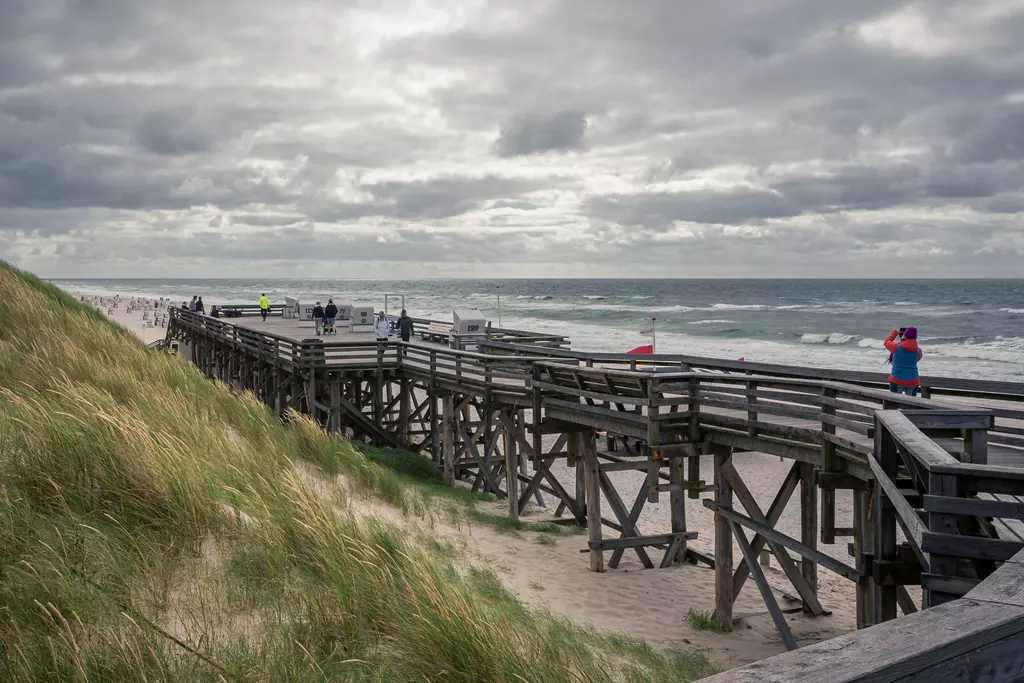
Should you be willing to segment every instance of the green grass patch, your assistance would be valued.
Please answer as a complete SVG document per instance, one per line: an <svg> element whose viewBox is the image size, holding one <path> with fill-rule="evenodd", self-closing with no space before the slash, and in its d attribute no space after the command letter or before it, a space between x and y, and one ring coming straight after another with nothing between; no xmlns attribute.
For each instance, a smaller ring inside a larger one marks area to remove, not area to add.
<svg viewBox="0 0 1024 683"><path fill-rule="evenodd" d="M712 611L699 611L690 609L687 614L687 618L695 630L703 630L712 631L718 633L727 633L728 631L715 619Z"/></svg>
<svg viewBox="0 0 1024 683"><path fill-rule="evenodd" d="M235 395L177 358L148 350L138 339L54 287L0 263L0 680L23 681L405 681L690 681L702 671L676 666L677 657L526 609L490 571L462 569L456 549L409 528L357 519L340 490L307 466L312 462L325 473L343 475L349 493L375 497L417 515L423 491L461 507L481 498L444 487L423 458L354 447L297 414L283 422L250 395Z"/></svg>

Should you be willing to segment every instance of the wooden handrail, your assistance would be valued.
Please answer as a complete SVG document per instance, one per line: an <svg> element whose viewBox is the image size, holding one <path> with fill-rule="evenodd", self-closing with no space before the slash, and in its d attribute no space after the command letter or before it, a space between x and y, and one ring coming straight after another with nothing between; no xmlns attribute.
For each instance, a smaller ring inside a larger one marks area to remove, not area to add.
<svg viewBox="0 0 1024 683"><path fill-rule="evenodd" d="M756 373L767 376L783 375L787 377L826 380L888 387L888 377L887 373L799 367L779 364L745 361L736 361L717 358L670 354L638 355L586 352L512 344L495 341L482 341L480 348L509 351L539 358L553 359L558 358L588 361L595 363L622 363L639 362L656 366L677 366L684 365L711 368L725 372ZM1000 397L1019 401L1024 395L1024 383L944 377L922 376L922 388L952 395L974 396L996 399Z"/></svg>
<svg viewBox="0 0 1024 683"><path fill-rule="evenodd" d="M927 681L931 683L950 683L954 681L1017 680L1024 666L1024 551L1021 551L961 599L776 656L701 680L705 683L896 683L904 681Z"/></svg>

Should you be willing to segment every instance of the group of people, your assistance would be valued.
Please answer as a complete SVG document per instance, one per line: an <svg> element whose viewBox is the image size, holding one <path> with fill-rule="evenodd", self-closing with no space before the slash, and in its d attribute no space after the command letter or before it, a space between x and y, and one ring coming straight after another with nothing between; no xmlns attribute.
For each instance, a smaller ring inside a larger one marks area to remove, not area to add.
<svg viewBox="0 0 1024 683"><path fill-rule="evenodd" d="M194 296L191 301L183 301L181 308L182 310L186 310L203 314L205 313L205 309L202 297Z"/></svg>
<svg viewBox="0 0 1024 683"><path fill-rule="evenodd" d="M312 312L312 316L315 323L317 335L334 333L334 325L339 311L333 299L329 299L327 306L322 306L320 301L317 301ZM375 318L373 328L378 342L387 342L391 334L391 323L382 309ZM408 316L407 311L403 309L396 324L397 329L400 339L404 342L409 342L414 334L414 320Z"/></svg>
<svg viewBox="0 0 1024 683"><path fill-rule="evenodd" d="M316 333L317 335L334 333L334 326L335 320L338 314L338 308L330 298L326 307L322 306L320 301L317 301L313 310L312 314L316 327Z"/></svg>

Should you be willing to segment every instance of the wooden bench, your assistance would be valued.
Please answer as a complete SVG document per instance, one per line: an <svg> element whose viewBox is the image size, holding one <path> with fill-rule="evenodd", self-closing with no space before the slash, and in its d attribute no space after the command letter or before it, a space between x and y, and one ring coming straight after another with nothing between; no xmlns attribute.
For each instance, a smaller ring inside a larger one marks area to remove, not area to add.
<svg viewBox="0 0 1024 683"><path fill-rule="evenodd" d="M426 327L419 330L419 334L424 341L432 341L446 344L450 343L452 324L437 322L431 322Z"/></svg>

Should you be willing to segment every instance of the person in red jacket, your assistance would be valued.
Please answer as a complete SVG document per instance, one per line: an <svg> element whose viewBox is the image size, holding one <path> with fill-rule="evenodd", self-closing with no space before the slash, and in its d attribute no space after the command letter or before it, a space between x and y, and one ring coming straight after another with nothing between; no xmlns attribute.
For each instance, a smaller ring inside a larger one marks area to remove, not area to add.
<svg viewBox="0 0 1024 683"><path fill-rule="evenodd" d="M918 363L924 355L917 343L918 330L914 327L909 327L904 330L893 330L884 342L886 348L892 355L892 367L889 378L891 392L916 396L920 387L920 378L918 370Z"/></svg>

